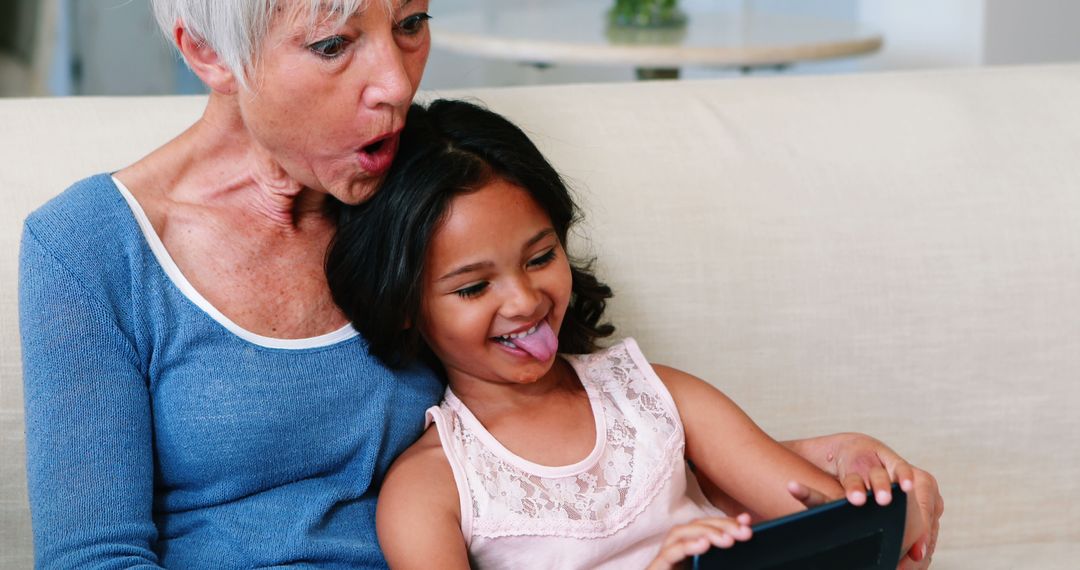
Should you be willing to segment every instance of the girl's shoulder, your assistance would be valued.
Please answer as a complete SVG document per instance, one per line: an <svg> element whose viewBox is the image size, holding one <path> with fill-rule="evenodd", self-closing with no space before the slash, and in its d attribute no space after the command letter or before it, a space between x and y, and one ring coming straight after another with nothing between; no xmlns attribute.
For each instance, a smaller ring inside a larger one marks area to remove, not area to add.
<svg viewBox="0 0 1080 570"><path fill-rule="evenodd" d="M442 448L436 424L432 423L423 433L420 438L411 445L396 459L387 473L386 479L388 482L392 478L437 478L443 470L452 477L449 462Z"/></svg>
<svg viewBox="0 0 1080 570"><path fill-rule="evenodd" d="M402 453L394 462L385 476L379 498L379 502L395 509L408 509L410 504L420 507L443 509L456 512L458 508L457 490L453 472L441 444L436 425L432 423L425 431L420 438Z"/></svg>
<svg viewBox="0 0 1080 570"><path fill-rule="evenodd" d="M625 337L612 343L606 347L600 348L588 354L563 354L564 358L576 366L584 366L608 364L619 365L631 365L647 368L649 364L637 343L632 337Z"/></svg>
<svg viewBox="0 0 1080 570"><path fill-rule="evenodd" d="M583 382L606 385L631 383L636 380L651 384L662 385L661 379L657 375L652 364L647 359L635 340L630 337L626 337L589 354L577 355L564 355L565 359L571 364Z"/></svg>
<svg viewBox="0 0 1080 570"><path fill-rule="evenodd" d="M588 354L580 355L566 355L567 359L580 369L601 370L605 367L625 369L636 369L646 378L657 381L666 386L670 383L683 383L693 376L673 367L652 362L647 358L635 339L631 337L625 337L608 346Z"/></svg>
<svg viewBox="0 0 1080 570"><path fill-rule="evenodd" d="M376 525L380 544L390 564L411 565L404 563L418 556L435 556L437 567L468 568L467 555L461 529L462 516L455 479L448 460L442 449L436 425L432 423L425 431L423 435L396 460L384 478L376 509Z"/></svg>

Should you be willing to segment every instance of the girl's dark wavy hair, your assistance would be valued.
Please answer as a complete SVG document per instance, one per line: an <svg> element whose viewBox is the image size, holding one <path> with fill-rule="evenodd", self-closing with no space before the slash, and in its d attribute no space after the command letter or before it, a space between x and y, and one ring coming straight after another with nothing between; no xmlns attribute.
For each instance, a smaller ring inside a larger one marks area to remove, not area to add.
<svg viewBox="0 0 1080 570"><path fill-rule="evenodd" d="M432 235L446 216L447 206L455 196L479 189L498 177L525 189L548 215L564 248L570 227L579 219L578 209L564 181L520 128L498 114L468 102L438 99L426 107L414 104L409 110L396 159L379 191L367 203L341 208L338 231L327 256L326 273L333 298L367 341L369 352L391 367L403 367L418 359L438 366L414 324L420 319L424 264ZM559 334L560 352L581 354L596 351L596 340L614 333L614 326L600 322L612 290L591 272L591 263L571 259L572 288L570 304Z"/></svg>

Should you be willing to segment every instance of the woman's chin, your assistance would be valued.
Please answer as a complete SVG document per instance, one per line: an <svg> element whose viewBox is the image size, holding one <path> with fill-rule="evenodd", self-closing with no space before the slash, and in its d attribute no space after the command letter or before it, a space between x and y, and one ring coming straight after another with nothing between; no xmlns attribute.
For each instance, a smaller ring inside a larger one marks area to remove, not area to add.
<svg viewBox="0 0 1080 570"><path fill-rule="evenodd" d="M358 205L368 201L376 194L383 180L382 176L377 177L366 177L352 181L342 192L333 192L334 197L343 203L352 206Z"/></svg>

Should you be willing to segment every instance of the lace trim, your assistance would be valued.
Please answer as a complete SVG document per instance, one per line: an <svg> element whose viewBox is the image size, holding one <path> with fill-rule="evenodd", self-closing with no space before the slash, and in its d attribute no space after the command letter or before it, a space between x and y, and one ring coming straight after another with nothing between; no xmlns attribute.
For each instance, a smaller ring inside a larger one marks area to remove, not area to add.
<svg viewBox="0 0 1080 570"><path fill-rule="evenodd" d="M677 412L669 407L659 387L637 365L625 341L605 351L581 357L568 357L592 398L594 390L605 415L604 450L591 465L584 465L581 471L561 477L544 477L505 460L484 444L482 426L472 427L460 417L469 412L455 399L448 398L442 405L453 426L454 438L466 469L472 508L472 536L491 538L528 535L597 538L609 536L626 527L650 505L673 475L675 467L681 467L685 443Z"/></svg>

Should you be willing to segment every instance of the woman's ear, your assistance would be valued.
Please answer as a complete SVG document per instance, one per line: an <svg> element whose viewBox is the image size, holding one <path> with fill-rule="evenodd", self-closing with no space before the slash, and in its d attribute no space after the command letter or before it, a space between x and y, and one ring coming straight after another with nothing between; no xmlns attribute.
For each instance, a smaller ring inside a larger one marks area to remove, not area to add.
<svg viewBox="0 0 1080 570"><path fill-rule="evenodd" d="M174 28L174 40L184 58L194 73L214 92L230 95L236 93L238 83L234 74L224 63L213 48L186 31L181 22L177 22Z"/></svg>

